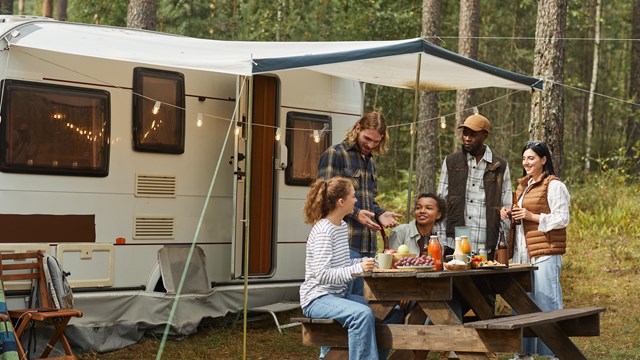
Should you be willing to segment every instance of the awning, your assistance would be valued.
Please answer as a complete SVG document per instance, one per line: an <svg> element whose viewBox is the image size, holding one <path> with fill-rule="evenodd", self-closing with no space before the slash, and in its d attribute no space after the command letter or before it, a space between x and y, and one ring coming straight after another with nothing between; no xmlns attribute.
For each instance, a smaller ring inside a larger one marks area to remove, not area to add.
<svg viewBox="0 0 640 360"><path fill-rule="evenodd" d="M183 68L248 76L304 68L339 77L374 84L403 88L415 88L418 54L422 54L420 89L449 90L494 87L525 90L542 88L542 80L492 66L457 54L434 45L420 38L394 41L314 42L255 42L207 40L133 29L55 21L44 18L35 18L25 22L9 21L0 24L0 34L10 42L12 47L18 47L27 52L30 48L77 55L133 62L179 69Z"/></svg>

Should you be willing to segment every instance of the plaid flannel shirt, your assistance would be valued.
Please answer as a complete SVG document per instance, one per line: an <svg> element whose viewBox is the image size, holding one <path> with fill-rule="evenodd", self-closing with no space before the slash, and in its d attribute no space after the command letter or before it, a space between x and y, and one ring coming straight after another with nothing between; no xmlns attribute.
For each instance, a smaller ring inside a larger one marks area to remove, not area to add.
<svg viewBox="0 0 640 360"><path fill-rule="evenodd" d="M486 206L483 179L484 174L487 168L493 161L493 154L489 146L485 145L485 152L483 157L480 162L476 162L475 156L467 154L468 175L466 187L464 216L466 225L470 227L471 237L471 247L473 252L477 253L479 244L486 245L487 231L486 220ZM502 206L507 208L511 208L512 200L512 195L510 173L508 163L503 176L503 183L501 192ZM442 165L438 189L439 195L446 199L448 195L448 172L445 159ZM453 248L456 246L453 238L447 238L446 233L446 223L447 219L436 224L437 230L441 244ZM507 226L509 220L500 220ZM488 252L493 251L493 249L486 249Z"/></svg>
<svg viewBox="0 0 640 360"><path fill-rule="evenodd" d="M349 146L343 142L328 148L319 159L318 177L327 180L336 176L341 176L351 180L354 186L357 200L353 214L345 217L349 230L349 248L364 254L375 254L377 246L376 242L377 238L376 231L367 228L357 221L356 216L361 209L372 211L377 217L385 211L379 207L375 199L377 193L375 164L372 155L362 156L357 145Z"/></svg>

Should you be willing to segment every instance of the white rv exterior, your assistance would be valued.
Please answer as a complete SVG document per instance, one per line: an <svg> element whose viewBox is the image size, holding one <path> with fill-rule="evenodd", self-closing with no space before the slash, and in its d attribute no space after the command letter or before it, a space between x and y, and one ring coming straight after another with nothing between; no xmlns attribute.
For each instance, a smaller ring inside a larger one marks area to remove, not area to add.
<svg viewBox="0 0 640 360"><path fill-rule="evenodd" d="M262 220L243 217L245 204L252 205L249 192L244 186L250 181L263 182L261 178L253 178L246 160L237 162L238 152L246 152L250 134L246 122L251 120L249 93L254 99L260 92L252 88L254 78L216 72L153 65L35 49L24 52L11 49L0 53L0 64L6 69L2 78L23 81L106 91L110 99L110 129L108 175L103 177L0 172L0 216L37 214L56 215L95 215L95 238L69 243L52 241L46 236L28 243L2 243L1 251L23 251L42 249L57 256L71 275L69 279L75 290L76 307L85 311L85 316L72 324L77 327L141 321L161 324L167 321L167 314L123 311L121 316L114 316L108 301L126 299L129 308L140 309L148 305L132 305L137 300L167 295L156 289L160 281L159 250L165 247L189 248L193 240L202 251L206 276L200 279L187 278L187 282L209 283L209 289L198 289L206 297L229 291L231 300L211 300L210 316L219 316L242 309L242 261L245 224ZM296 300L299 285L304 276L304 250L309 227L302 222L301 209L309 186L285 185L284 172L287 152L285 148L287 113L292 112L323 115L331 118L333 142L340 141L345 129L361 114L362 86L357 82L302 69L261 76L275 80L276 93L270 99L275 110L275 128L280 129L282 136L276 144L253 150L267 154L273 174L273 185L265 191L273 193L273 219L268 233L261 234L262 246L273 247L265 267L250 277L250 307L282 300ZM184 151L181 155L135 151L132 145L133 72L136 67L173 71L184 75L185 93L185 125ZM174 195L166 197L152 189L141 195L137 190L148 177L155 179L171 179ZM170 230L158 229L159 237L135 235L145 224L139 224L139 218L160 218L168 221ZM199 222L219 158L220 163L203 221ZM245 121L241 134L234 135L235 121ZM236 174L237 167L247 174L241 177ZM198 315L208 316L206 309ZM96 313L87 309L103 309Z"/></svg>
<svg viewBox="0 0 640 360"><path fill-rule="evenodd" d="M525 90L542 87L540 81L461 57L419 39L390 42L315 43L261 43L209 41L136 30L57 22L44 18L0 17L0 73L3 81L2 110L3 149L0 176L0 219L20 240L0 243L0 252L42 249L56 255L70 275L77 307L86 315L71 322L77 347L98 351L112 350L138 340L142 331L160 329L169 321L175 333L193 332L202 318L220 316L243 309L245 243L249 245L248 307L253 307L283 300L295 300L304 274L304 251L309 227L302 222L301 210L309 187L303 181L286 178L293 166L306 165L302 178L317 166L318 148L314 154L300 154L300 148L311 149L309 138L319 135L322 146L338 143L362 112L364 82L408 88L415 87L416 65L420 64L420 88L455 89L494 86ZM105 118L103 148L92 145L97 151L81 153L82 161L45 152L20 158L12 152L12 131L20 129L17 117L38 114L40 119L27 118L29 122L68 121L46 135L50 142L60 138L70 128L99 143L99 136L73 127L73 114L62 114L53 105L49 114L30 109L28 92L12 96L10 84L47 87L54 104L66 90L94 92L109 105L92 113ZM135 112L137 102L148 101L161 109L175 109L184 113L183 147L174 151L140 150L140 113ZM137 70L168 72L184 80L184 106L140 94L134 79ZM81 240L65 241L57 219L74 222L73 215L94 220L94 225L68 233ZM77 173L84 161L104 164L103 172ZM14 303L27 300L19 285L9 284L8 293ZM180 305L190 309L169 314L177 291L181 291ZM103 341L116 332L128 341ZM184 286L180 285L184 264L190 265ZM25 239L23 235L34 231L43 235ZM292 145L296 135L306 146ZM289 125L288 118L303 120Z"/></svg>

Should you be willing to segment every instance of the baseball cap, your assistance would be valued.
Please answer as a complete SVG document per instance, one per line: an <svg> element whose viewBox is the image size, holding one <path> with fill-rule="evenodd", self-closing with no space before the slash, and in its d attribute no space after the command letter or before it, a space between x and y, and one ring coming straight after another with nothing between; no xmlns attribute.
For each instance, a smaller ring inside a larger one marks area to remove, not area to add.
<svg viewBox="0 0 640 360"><path fill-rule="evenodd" d="M485 117L479 114L474 114L466 118L466 119L462 125L458 126L458 129L466 127L474 131L479 131L483 130L489 133L490 129L490 124L489 120Z"/></svg>

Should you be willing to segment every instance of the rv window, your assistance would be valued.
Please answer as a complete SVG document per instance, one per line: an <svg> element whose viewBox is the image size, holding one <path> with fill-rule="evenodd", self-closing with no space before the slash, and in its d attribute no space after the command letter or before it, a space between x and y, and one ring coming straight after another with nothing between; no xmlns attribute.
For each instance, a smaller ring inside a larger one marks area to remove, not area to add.
<svg viewBox="0 0 640 360"><path fill-rule="evenodd" d="M184 76L180 73L144 68L134 68L133 99L133 125L134 149L138 151L166 153L180 154L184 153L185 125L185 99Z"/></svg>
<svg viewBox="0 0 640 360"><path fill-rule="evenodd" d="M288 185L296 185L309 186L317 177L318 163L321 155L331 144L331 118L328 116L294 112L287 113L287 130L286 143L288 150L288 163L285 175L285 183ZM313 137L317 134L317 138Z"/></svg>
<svg viewBox="0 0 640 360"><path fill-rule="evenodd" d="M4 141L0 142L0 150L2 154L0 161L0 169L4 172L33 173L60 175L107 176L109 156L110 96L108 91L13 80L5 80L3 85L4 99L1 112L0 135Z"/></svg>

